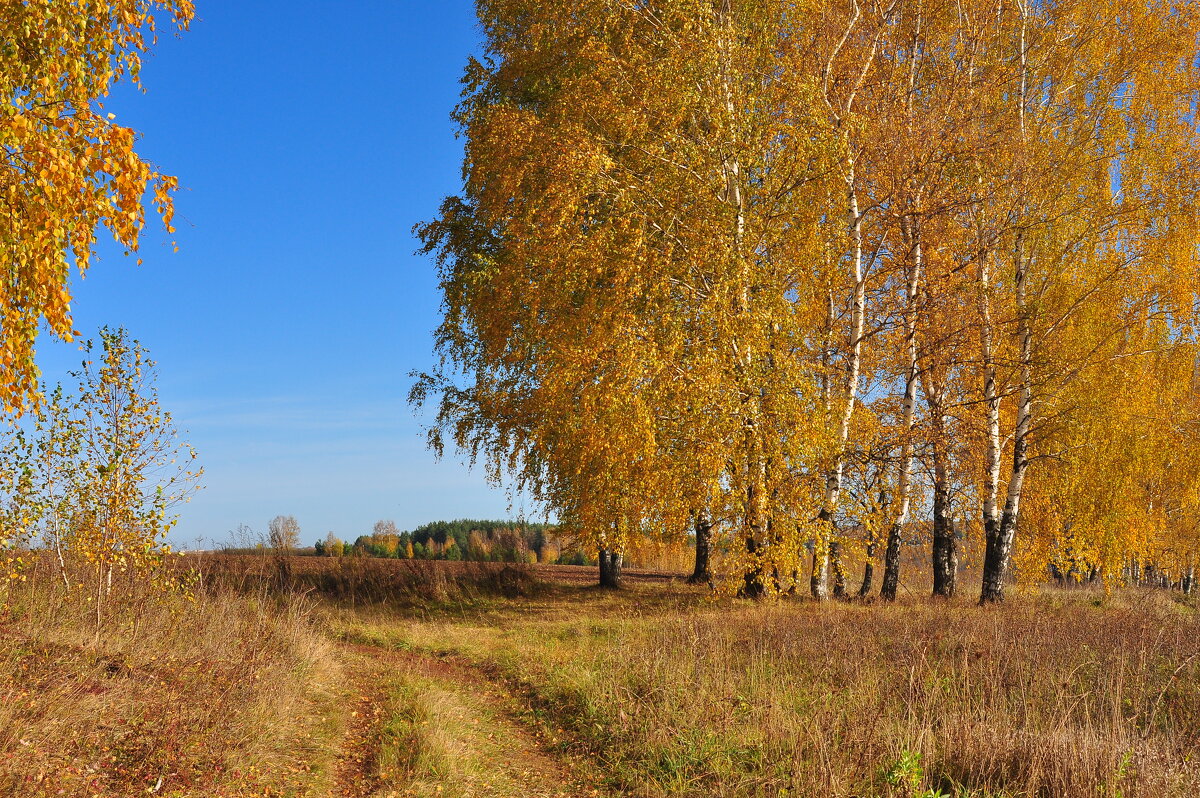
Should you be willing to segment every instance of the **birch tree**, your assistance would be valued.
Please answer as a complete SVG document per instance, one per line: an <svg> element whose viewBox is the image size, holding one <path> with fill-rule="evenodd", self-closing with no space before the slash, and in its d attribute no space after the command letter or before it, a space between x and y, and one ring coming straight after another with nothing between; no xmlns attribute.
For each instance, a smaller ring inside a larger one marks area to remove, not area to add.
<svg viewBox="0 0 1200 798"><path fill-rule="evenodd" d="M56 561L64 589L90 605L99 630L109 597L119 586L115 577L124 573L131 579L165 586L173 581L158 567L171 549L164 538L175 522L173 508L190 497L202 473L192 448L181 441L170 414L161 408L155 385L155 365L143 347L123 330L104 328L97 340L84 343L85 359L76 373L78 391L71 394L56 386L32 423L8 429L4 451L10 455L5 472L21 476L17 485L6 485L10 507L19 507L24 529L37 534Z"/></svg>
<svg viewBox="0 0 1200 798"><path fill-rule="evenodd" d="M438 406L429 441L440 451L448 442L497 480L529 492L587 540L609 566L637 536L676 535L699 517L710 521L726 587L752 597L797 590L810 545L809 591L819 599L845 593L850 519L862 519L868 560L886 540L881 594L896 597L903 536L923 512L932 519L935 595L956 592L958 519L971 504L984 542L982 601L999 601L1010 574L1026 493L1038 502L1020 556L1051 558L1061 525L1039 509L1080 479L1080 465L1045 466L1088 435L1117 443L1121 430L1105 405L1151 362L1137 349L1182 351L1193 335L1197 274L1196 6L991 2L657 2L512 0L478 6L486 43L484 59L470 62L457 118L467 142L463 187L419 233L438 262L446 316L436 339L442 367L418 380L411 399ZM1139 501L1186 503L1165 477ZM1140 428L1164 441L1182 433L1163 425ZM1126 485L1137 469L1110 459ZM887 469L871 471L858 460L866 451Z"/></svg>
<svg viewBox="0 0 1200 798"><path fill-rule="evenodd" d="M281 553L289 553L299 546L301 530L298 521L292 516L286 516L280 515L273 518L268 524L268 540L272 548Z"/></svg>
<svg viewBox="0 0 1200 798"><path fill-rule="evenodd" d="M7 411L24 408L37 394L37 371L34 361L35 340L41 323L55 336L68 340L73 337L68 280L72 267L82 275L90 265L99 227L106 228L124 249L135 251L146 221L141 199L149 188L168 234L172 231L173 204L170 194L178 184L135 152L136 132L117 123L113 114L104 111L103 100L116 80L126 79L138 84L142 59L154 42L156 26L164 20L182 31L195 14L191 0L103 0L83 6L70 0L41 0L37 2L7 2L0 5L0 147L0 258L7 267L0 285L0 397Z"/></svg>
<svg viewBox="0 0 1200 798"><path fill-rule="evenodd" d="M447 202L441 217L422 229L428 248L441 257L448 316L438 340L448 366L470 369L471 382L456 385L445 371L418 382L415 400L434 390L442 399L433 442L452 429L457 447L485 459L493 479L507 473L608 551L630 530L681 528L695 507L707 507L741 543L736 547L742 591L759 596L793 571L805 512L795 512L811 486L796 454L811 448L807 362L795 352L805 346L805 308L789 295L804 289L806 253L816 247L814 204L825 144L802 111L813 99L811 87L780 79L782 5L668 4L656 7L599 2L521 14L513 7L483 10L490 43L489 65L472 65L460 117L469 138L465 197Z"/></svg>
<svg viewBox="0 0 1200 798"><path fill-rule="evenodd" d="M1175 174L1161 162L1195 162L1195 104L1199 85L1195 54L1196 6L1186 5L1169 12L1152 5L1110 7L1071 3L1048 6L1020 4L1001 13L988 35L991 65L1008 79L994 84L992 130L1006 131L1008 143L993 154L992 186L977 207L980 212L980 343L987 442L983 516L987 539L981 601L1002 601L1024 486L1036 451L1036 435L1058 389L1096 359L1082 336L1071 335L1070 325L1094 303L1126 303L1127 317L1139 307L1168 302L1189 313L1195 304L1179 305L1179 298L1194 293L1196 251L1194 234L1185 244L1177 224L1194 231L1196 178ZM1000 464L1007 447L1010 466L1002 481ZM1015 405L1005 420L1001 405L1011 396ZM1120 320L1105 329L1112 336L1125 324Z"/></svg>

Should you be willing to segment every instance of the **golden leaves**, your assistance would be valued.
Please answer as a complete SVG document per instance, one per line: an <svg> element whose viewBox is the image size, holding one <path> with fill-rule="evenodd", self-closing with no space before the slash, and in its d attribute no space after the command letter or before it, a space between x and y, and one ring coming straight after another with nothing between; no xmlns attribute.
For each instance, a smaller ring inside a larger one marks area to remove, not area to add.
<svg viewBox="0 0 1200 798"><path fill-rule="evenodd" d="M0 397L8 409L22 409L37 393L33 348L38 326L43 320L54 335L69 339L72 335L67 280L72 267L84 273L90 264L98 227L105 227L119 244L134 252L145 223L142 199L147 187L153 187L157 209L170 233L173 208L171 194L178 182L163 175L135 153L135 131L115 123L115 114L103 112L102 100L114 80L126 75L136 83L141 56L148 48L144 32L151 29L155 13L164 12L183 30L194 14L191 0L111 0L90 4L86 12L68 0L33 0L0 8L0 27L15 34L0 51L0 90L5 98L0 114L0 147L6 155L0 163L0 194L6 199L0 212L0 255L11 268L0 284Z"/></svg>
<svg viewBox="0 0 1200 798"><path fill-rule="evenodd" d="M612 549L647 531L677 536L693 510L713 503L717 517L737 516L745 490L746 457L786 459L805 447L808 378L800 362L779 355L774 368L767 367L767 351L786 352L801 334L781 295L796 272L748 273L737 252L726 189L730 125L724 117L724 93L710 79L717 27L698 25L708 40L678 38L645 47L638 38L649 24L639 10L597 2L562 8L514 2L490 9L486 29L521 31L493 41L490 65L475 64L459 117L466 127L465 199L446 202L441 218L422 228L427 248L439 254L448 319L438 334L444 357L475 379L460 390L438 374L420 388L443 387L440 421L471 456L484 456L493 477L508 472L571 525ZM787 468L776 468L770 486L790 514L802 515L806 492ZM773 425L746 449L744 401L761 390L767 395L756 415ZM749 168L767 163L775 136L764 130L738 154ZM788 238L791 234L764 212L750 214L750 236ZM766 58L774 41L747 24L756 60ZM752 309L735 313L734 305L750 291L757 296ZM583 20L617 16L621 23L594 28ZM749 372L739 364L748 349L760 359ZM687 24L692 12L673 10L671 24ZM761 192L763 202L784 188L774 182ZM778 131L777 123L758 118L762 126Z"/></svg>
<svg viewBox="0 0 1200 798"><path fill-rule="evenodd" d="M883 500L914 455L912 505L921 513L932 470L941 469L961 529L1008 487L1013 530L1028 469L1031 521L1061 530L1069 520L1050 506L1071 490L1112 508L1109 491L1089 488L1080 462L1058 454L1058 445L1080 446L1083 430L1121 450L1133 445L1118 432L1145 427L1104 408L1142 372L1119 362L1138 348L1175 347L1176 367L1195 357L1196 298L1200 293L1200 142L1195 133L1197 3L1169 12L1146 2L1126 17L1076 1L1039 7L811 4L801 16L785 3L739 4L731 13L709 4L505 1L481 7L488 57L470 64L459 119L467 139L463 194L419 232L439 262L447 316L437 335L444 370L424 379L412 395L441 399L435 443L445 431L495 478L509 474L570 523L601 539L683 527L689 511L708 507L723 528L734 567L790 573L819 510L848 526L876 527L910 497ZM1104 469L1125 469L1112 484L1130 484L1136 469L1116 456ZM838 494L843 472L852 483L853 508ZM1091 381L1104 368L1114 382Z"/></svg>

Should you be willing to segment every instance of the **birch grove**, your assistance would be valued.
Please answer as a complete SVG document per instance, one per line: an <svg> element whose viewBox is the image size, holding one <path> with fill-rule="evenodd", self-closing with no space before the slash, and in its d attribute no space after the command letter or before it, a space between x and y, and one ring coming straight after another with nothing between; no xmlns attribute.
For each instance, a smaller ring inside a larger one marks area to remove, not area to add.
<svg viewBox="0 0 1200 798"><path fill-rule="evenodd" d="M1000 601L1013 578L1088 578L1116 585L1151 566L1160 579L1191 589L1197 557L1199 412L1196 327L1200 277L1200 133L1200 5L896 0L861 2L509 0L479 3L486 51L468 66L457 118L466 141L463 191L418 231L441 271L445 317L437 337L441 368L418 379L412 399L438 407L429 438L483 463L491 479L525 490L617 567L629 540L703 530L696 573L748 597L808 590L817 599L847 595L850 570L863 567L862 595L873 591L876 559L883 554L880 594L894 600L903 585L902 552L929 544L935 595L962 590L961 568L978 574L981 602Z"/></svg>

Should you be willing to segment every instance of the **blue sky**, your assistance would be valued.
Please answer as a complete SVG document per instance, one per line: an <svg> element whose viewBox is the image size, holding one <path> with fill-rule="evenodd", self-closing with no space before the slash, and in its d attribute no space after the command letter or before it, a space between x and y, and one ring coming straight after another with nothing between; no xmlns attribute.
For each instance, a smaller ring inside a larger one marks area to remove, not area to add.
<svg viewBox="0 0 1200 798"><path fill-rule="evenodd" d="M172 542L221 541L241 522L261 533L275 514L296 515L307 543L330 532L352 539L386 517L405 529L435 519L508 516L509 498L451 456L438 463L425 448L419 422L405 402L412 370L429 368L439 303L433 264L415 255L411 226L434 214L442 196L458 190L462 150L450 119L466 57L478 49L479 33L471 2L292 3L279 0L197 0L197 21L183 37L164 36L142 70L146 94L119 89L105 107L142 134L139 151L182 183L177 198L177 254L159 225L147 228L140 267L110 246L83 280L74 282L76 328L88 336L104 324L126 326L159 363L159 394L205 466L204 488L181 512ZM43 339L38 357L47 383L63 380L80 359L76 346Z"/></svg>

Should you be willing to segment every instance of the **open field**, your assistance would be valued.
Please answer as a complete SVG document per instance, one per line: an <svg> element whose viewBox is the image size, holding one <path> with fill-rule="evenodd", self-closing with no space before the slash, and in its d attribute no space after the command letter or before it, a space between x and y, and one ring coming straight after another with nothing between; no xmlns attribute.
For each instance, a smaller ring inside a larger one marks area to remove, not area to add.
<svg viewBox="0 0 1200 798"><path fill-rule="evenodd" d="M243 587L265 580L290 581L297 589L316 588L324 595L346 596L360 588L367 593L389 599L413 593L424 599L430 598L429 589L443 583L448 588L491 588L503 593L502 584L490 581L507 577L523 582L536 581L554 584L592 585L596 580L596 567L548 564L520 565L508 563L355 557L327 558L307 556L237 555L208 553L184 555L180 561L185 567L192 568L222 584ZM665 583L681 579L682 574L626 567L622 572L631 584Z"/></svg>
<svg viewBox="0 0 1200 798"><path fill-rule="evenodd" d="M1195 605L1164 591L1128 591L1109 596L1087 590L1016 592L1005 605L980 609L968 598L947 602L908 596L895 605L794 601L772 604L720 599L661 574L636 574L620 594L593 589L591 569L355 560L211 558L195 602L127 595L98 635L87 607L53 600L56 593L36 583L12 586L0 630L0 795L347 796L459 795L464 796L979 796L1191 796L1200 792L1200 618Z"/></svg>

